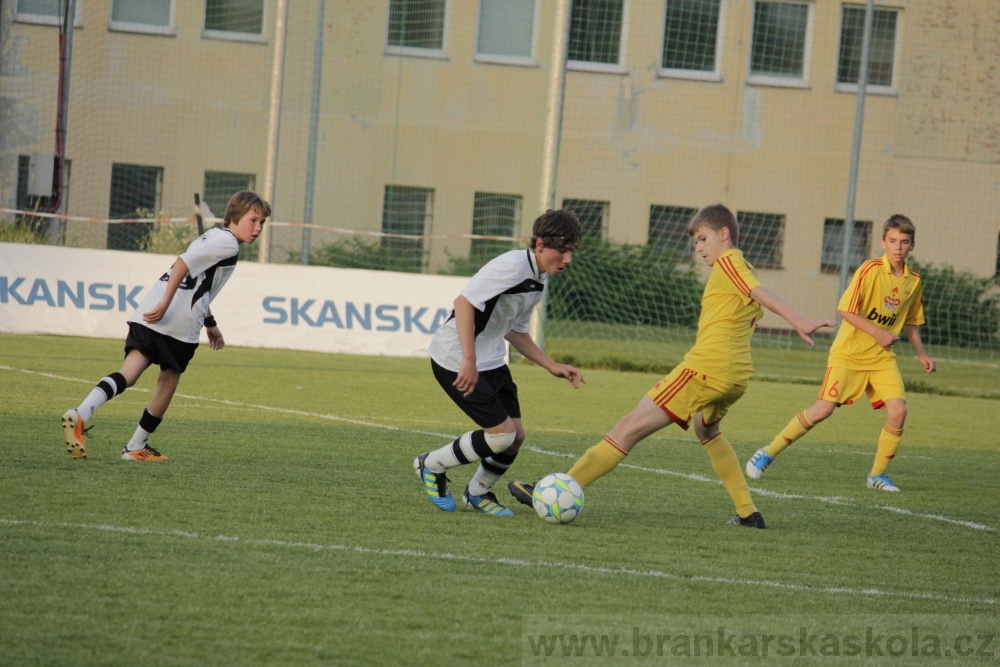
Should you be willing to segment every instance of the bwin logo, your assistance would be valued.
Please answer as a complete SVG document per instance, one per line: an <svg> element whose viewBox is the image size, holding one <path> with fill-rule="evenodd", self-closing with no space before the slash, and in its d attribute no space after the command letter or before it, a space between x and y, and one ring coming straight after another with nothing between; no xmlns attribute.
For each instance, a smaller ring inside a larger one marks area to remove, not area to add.
<svg viewBox="0 0 1000 667"><path fill-rule="evenodd" d="M71 282L56 280L53 284L42 278L37 278L30 282L31 278L0 276L0 304L14 303L27 306L35 306L39 303L51 308L63 308L71 306L78 309L101 310L117 310L121 312L138 308L142 286L128 286L124 284Z"/></svg>
<svg viewBox="0 0 1000 667"><path fill-rule="evenodd" d="M890 327L894 324L897 318L897 314L889 315L880 315L877 308L872 308L872 309L867 316L867 319L875 322L880 325Z"/></svg>

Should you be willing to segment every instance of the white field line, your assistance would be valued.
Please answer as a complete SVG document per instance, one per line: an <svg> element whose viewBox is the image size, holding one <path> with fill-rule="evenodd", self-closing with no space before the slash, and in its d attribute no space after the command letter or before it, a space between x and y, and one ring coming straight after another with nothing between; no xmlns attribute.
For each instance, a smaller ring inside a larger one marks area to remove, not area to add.
<svg viewBox="0 0 1000 667"><path fill-rule="evenodd" d="M384 557L412 558L519 567L537 569L546 568L568 570L597 575L616 575L665 579L698 583L704 582L718 584L756 586L785 590L819 593L902 598L993 605L1000 603L996 598L953 597L934 593L895 591L870 588L826 587L787 583L777 581L706 576L702 575L687 576L658 570L591 566L574 563L470 556L445 552L432 552L404 549L382 549L355 545L325 544L268 539L257 539L223 535L204 535L188 531L166 531L120 526L34 521L0 518L0 525L21 526L98 531L132 535L146 535L215 541L223 543L237 543L258 547L276 547L322 551L337 551Z"/></svg>
<svg viewBox="0 0 1000 667"><path fill-rule="evenodd" d="M210 402L240 408L329 420L367 427L452 439L458 435L400 427L382 423L291 409L262 405L258 405L225 399L216 399L178 393L174 396L204 402ZM904 509L880 505L868 506L858 504L859 507L868 507L910 516L936 520L977 530L996 532L996 527L937 515L919 513ZM835 497L821 497L782 493L754 486L753 493L768 497L791 500L810 500L838 505L856 505L853 501L847 498ZM658 474L680 477L694 481L721 484L719 479L692 473L684 473L663 469L648 468L629 464L620 464L619 467ZM0 365L0 370L7 370L73 382L89 382L80 379ZM524 449L544 455L576 459L578 455L551 451L525 445ZM149 390L133 388L129 391L149 392Z"/></svg>

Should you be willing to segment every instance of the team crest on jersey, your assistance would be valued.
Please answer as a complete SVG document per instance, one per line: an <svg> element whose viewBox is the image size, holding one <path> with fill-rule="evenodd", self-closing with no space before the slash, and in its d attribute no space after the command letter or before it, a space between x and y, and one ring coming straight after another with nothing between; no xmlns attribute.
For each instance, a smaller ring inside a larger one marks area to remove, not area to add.
<svg viewBox="0 0 1000 667"><path fill-rule="evenodd" d="M885 296L884 301L885 307L889 310L895 309L900 303L900 299L889 296Z"/></svg>

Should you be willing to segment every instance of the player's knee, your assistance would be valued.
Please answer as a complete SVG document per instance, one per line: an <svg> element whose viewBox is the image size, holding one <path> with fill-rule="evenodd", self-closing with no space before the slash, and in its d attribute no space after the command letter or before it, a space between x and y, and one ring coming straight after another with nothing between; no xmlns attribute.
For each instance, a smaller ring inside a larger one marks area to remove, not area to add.
<svg viewBox="0 0 1000 667"><path fill-rule="evenodd" d="M486 442L490 449L495 453L503 452L513 445L517 436L517 432L505 433L488 433L484 433Z"/></svg>

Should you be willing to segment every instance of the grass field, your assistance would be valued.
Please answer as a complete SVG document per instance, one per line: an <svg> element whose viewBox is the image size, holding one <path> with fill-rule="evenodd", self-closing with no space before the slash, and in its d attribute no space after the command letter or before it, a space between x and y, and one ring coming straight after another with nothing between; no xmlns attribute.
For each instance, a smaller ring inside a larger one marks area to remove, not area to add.
<svg viewBox="0 0 1000 667"><path fill-rule="evenodd" d="M412 458L469 429L470 424L436 386L426 361L238 348L199 351L151 444L172 459L164 463L129 463L118 459L155 384L154 371L94 415L89 461L75 461L65 453L59 424L62 411L77 405L101 377L118 368L122 341L47 336L0 335L0 420L4 438L0 480L0 663L77 665L328 664L609 664L611 658L562 656L563 644L543 644L537 629L630 628L673 624L696 633L701 621L757 628L802 623L839 631L858 619L919 619L925 631L998 634L1000 544L1000 411L995 400L912 394L903 445L890 471L903 493L875 492L864 487L883 416L861 405L846 408L786 452L751 489L769 525L765 532L726 526L734 510L693 435L671 426L638 447L619 469L588 488L586 510L571 526L550 526L511 500L514 518L497 519L463 509L448 515L431 506L411 468ZM587 385L576 391L530 364L513 368L520 390L528 439L511 476L529 480L567 467L637 402L658 376L589 370ZM815 396L813 386L755 382L726 419L725 431L743 462ZM626 665L643 661L644 639L623 635L614 660ZM998 661L999 639L972 657L927 658L928 665ZM474 471L469 466L451 474L457 495ZM765 662L730 656L729 662Z"/></svg>

